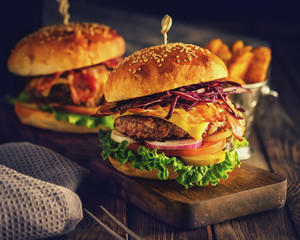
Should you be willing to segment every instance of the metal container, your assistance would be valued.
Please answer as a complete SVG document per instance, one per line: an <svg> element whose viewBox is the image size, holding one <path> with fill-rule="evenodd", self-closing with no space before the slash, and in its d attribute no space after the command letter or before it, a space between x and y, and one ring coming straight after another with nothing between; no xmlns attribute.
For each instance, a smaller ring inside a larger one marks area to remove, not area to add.
<svg viewBox="0 0 300 240"><path fill-rule="evenodd" d="M243 85L243 87L248 89L252 91L252 94L246 92L239 94L235 94L231 96L232 99L235 103L238 108L244 109L244 114L246 122L245 131L244 137L248 140L253 129L253 126L257 117L257 108L259 101L262 97L270 96L274 98L278 98L278 93L270 88L267 81L262 82ZM241 160L249 158L253 154L253 150L251 148L251 142L250 146L244 149L239 150L239 157Z"/></svg>

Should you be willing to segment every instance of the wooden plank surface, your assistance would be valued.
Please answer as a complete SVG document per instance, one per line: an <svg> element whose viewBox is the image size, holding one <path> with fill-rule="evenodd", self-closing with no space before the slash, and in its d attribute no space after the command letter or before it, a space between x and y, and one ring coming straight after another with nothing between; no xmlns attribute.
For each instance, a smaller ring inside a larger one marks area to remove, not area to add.
<svg viewBox="0 0 300 240"><path fill-rule="evenodd" d="M272 160L269 162L271 170L283 176L287 179L288 187L288 191L287 193L289 201L287 202L288 212L292 218L298 237L300 239L300 212L299 205L300 201L299 199L300 193L299 178L300 174L299 161L299 152L300 146L299 137L290 117L278 110L282 107L278 106L274 106L274 111L267 111L263 117L269 119L273 119L273 122L260 121L258 125L259 132L264 136L260 136L263 143L266 147L265 150L268 158ZM276 131L272 130L276 128Z"/></svg>

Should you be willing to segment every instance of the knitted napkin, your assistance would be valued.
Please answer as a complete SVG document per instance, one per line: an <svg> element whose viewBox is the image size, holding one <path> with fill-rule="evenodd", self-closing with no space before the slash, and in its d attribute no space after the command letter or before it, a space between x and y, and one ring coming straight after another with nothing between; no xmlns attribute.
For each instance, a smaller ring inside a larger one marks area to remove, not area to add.
<svg viewBox="0 0 300 240"><path fill-rule="evenodd" d="M77 194L74 192L88 173L88 171L75 163L49 149L29 143L25 142L21 143L11 143L0 145L0 239L39 239L61 235L74 230L77 224L82 220L83 216L81 202Z"/></svg>

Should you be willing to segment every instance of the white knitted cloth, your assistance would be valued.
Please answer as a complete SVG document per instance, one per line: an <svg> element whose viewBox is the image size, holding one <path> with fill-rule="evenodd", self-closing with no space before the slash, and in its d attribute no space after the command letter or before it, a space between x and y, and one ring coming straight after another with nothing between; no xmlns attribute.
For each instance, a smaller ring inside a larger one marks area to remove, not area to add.
<svg viewBox="0 0 300 240"><path fill-rule="evenodd" d="M40 239L64 234L75 229L76 226L83 216L81 202L77 194L74 192L88 172L87 170L72 162L68 159L46 148L28 143L9 143L0 145L0 239Z"/></svg>

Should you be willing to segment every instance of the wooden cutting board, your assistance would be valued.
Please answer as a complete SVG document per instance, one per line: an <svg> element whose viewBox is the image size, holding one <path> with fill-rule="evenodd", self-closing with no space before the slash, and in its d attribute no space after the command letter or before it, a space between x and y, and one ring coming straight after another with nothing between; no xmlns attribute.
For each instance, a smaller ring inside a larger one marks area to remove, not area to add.
<svg viewBox="0 0 300 240"><path fill-rule="evenodd" d="M230 174L228 179L220 182L217 186L208 186L203 188L195 187L186 189L180 185L174 180L162 181L128 177L118 172L110 166L108 161L98 160L90 162L90 168L96 181L109 187L114 194L138 207L142 210L166 223L179 228L192 229L220 222L231 219L256 213L276 208L280 208L284 206L286 201L287 185L286 179L281 176L243 163L240 169L236 169Z"/></svg>

